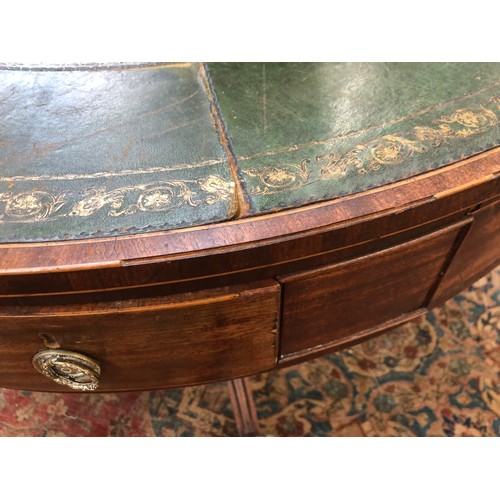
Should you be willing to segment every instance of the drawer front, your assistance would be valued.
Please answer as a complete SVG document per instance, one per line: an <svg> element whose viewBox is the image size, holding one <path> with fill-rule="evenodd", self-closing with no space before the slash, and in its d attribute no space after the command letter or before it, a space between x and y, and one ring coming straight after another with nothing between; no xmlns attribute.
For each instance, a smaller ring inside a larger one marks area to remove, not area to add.
<svg viewBox="0 0 500 500"><path fill-rule="evenodd" d="M430 305L432 307L441 303L459 293L491 270L500 263L500 200L490 205L485 207L474 214L474 220L470 229L462 243L435 293Z"/></svg>
<svg viewBox="0 0 500 500"><path fill-rule="evenodd" d="M70 351L82 354L96 360L100 367L99 391L136 390L191 385L238 377L273 368L276 364L277 351L276 342L280 292L279 283L270 280L247 286L238 286L170 297L164 301L156 299L138 305L122 303L90 310L40 311L0 317L2 328L0 332L0 386L29 390L58 391L73 390L37 372L32 364L33 355L50 347L60 348L56 352Z"/></svg>
<svg viewBox="0 0 500 500"><path fill-rule="evenodd" d="M321 346L340 344L354 335L405 315L425 306L426 298L434 285L453 247L458 234L467 223L463 222L388 249L356 259L308 272L279 277L283 287L283 307L281 331L280 354L284 357Z"/></svg>

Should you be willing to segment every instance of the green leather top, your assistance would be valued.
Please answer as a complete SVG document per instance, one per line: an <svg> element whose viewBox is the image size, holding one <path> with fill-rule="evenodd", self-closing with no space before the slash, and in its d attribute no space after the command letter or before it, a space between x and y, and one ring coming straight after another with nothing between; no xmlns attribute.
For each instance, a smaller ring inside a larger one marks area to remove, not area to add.
<svg viewBox="0 0 500 500"><path fill-rule="evenodd" d="M355 193L428 171L500 145L500 64L490 63L331 63L217 63L206 66L195 64L163 64L42 69L17 67L0 69L0 242L44 241L129 234L192 226L278 210Z"/></svg>
<svg viewBox="0 0 500 500"><path fill-rule="evenodd" d="M216 126L212 98L202 66L190 64L63 70L0 70L0 142L0 241L27 241L69 239L128 234L204 224L233 217L235 212L235 187L228 165L227 156Z"/></svg>
<svg viewBox="0 0 500 500"><path fill-rule="evenodd" d="M500 64L420 63L258 64L210 64L211 73L238 163L239 173L253 213L261 213L355 193L412 176L489 149L500 144Z"/></svg>

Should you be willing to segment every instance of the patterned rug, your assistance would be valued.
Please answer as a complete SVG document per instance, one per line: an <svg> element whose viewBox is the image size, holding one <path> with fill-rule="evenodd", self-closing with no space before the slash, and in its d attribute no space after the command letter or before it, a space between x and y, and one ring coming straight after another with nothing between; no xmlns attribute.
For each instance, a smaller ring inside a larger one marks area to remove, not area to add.
<svg viewBox="0 0 500 500"><path fill-rule="evenodd" d="M350 349L289 368L251 377L262 434L266 436L500 436L500 266L467 290L420 319ZM236 436L236 428L225 383L181 389L115 394L54 394L7 390L0 391L0 436Z"/></svg>

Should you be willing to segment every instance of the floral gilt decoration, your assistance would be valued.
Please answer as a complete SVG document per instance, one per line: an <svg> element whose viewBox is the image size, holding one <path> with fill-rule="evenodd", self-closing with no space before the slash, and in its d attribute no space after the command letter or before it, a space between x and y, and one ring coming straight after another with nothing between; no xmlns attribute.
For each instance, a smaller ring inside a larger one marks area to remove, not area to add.
<svg viewBox="0 0 500 500"><path fill-rule="evenodd" d="M433 126L415 126L407 136L390 134L382 136L364 143L360 144L343 154L329 153L316 156L315 161L320 169L320 176L318 180L322 181L342 178L351 173L362 175L387 167L398 165L413 156L426 152L432 148L438 148L449 141L479 134L499 125L500 97L495 95L484 105L461 109L433 121ZM253 167L243 171L250 177L256 178L258 184L250 189L250 195L265 195L296 190L310 182L311 172L309 166L312 160L306 157L298 164L289 163L268 165L257 168Z"/></svg>
<svg viewBox="0 0 500 500"><path fill-rule="evenodd" d="M222 201L231 201L235 184L216 175L211 175L197 180L174 180L122 187L108 191L105 187L99 188L88 188L78 193L70 191L54 194L40 190L27 191L15 193L11 191L0 193L0 222L31 222L68 217L89 217L101 211L107 211L107 217L117 217L134 214L138 212L170 212L184 205L195 207L203 205L213 205Z"/></svg>
<svg viewBox="0 0 500 500"><path fill-rule="evenodd" d="M500 97L494 96L489 99L486 105L463 108L434 120L431 126L425 125L416 126L406 135L388 134L358 145L343 154L327 152L312 159L304 158L297 164L290 162L247 168L243 172L257 183L249 188L249 194L258 196L295 191L312 182L312 165L319 167L319 175L315 175L314 181L326 181L343 178L349 174L362 175L381 169L398 165L412 157L440 147L450 141L483 133L499 125ZM159 181L146 184L130 185L109 190L105 187L90 187L78 192L68 190L56 193L45 190L33 190L16 192L11 189L0 193L0 223L13 222L32 222L65 218L78 218L89 217L99 212L113 218L144 212L172 212L183 206L196 207L234 201L235 184L217 175L209 175L200 179Z"/></svg>

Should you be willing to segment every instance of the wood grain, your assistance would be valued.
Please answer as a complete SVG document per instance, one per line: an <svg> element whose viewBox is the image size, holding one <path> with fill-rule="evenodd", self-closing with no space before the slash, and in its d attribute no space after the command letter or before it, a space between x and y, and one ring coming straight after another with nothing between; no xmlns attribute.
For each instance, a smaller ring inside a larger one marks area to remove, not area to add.
<svg viewBox="0 0 500 500"><path fill-rule="evenodd" d="M243 437L251 437L259 435L259 427L257 414L253 398L252 387L249 379L247 377L239 379L234 379L228 382L228 386L231 403L239 435Z"/></svg>
<svg viewBox="0 0 500 500"><path fill-rule="evenodd" d="M283 284L283 310L280 349L280 357L343 339L423 307L428 293L435 282L460 232L470 221L466 220L431 234L370 255L308 272L279 277L279 281Z"/></svg>
<svg viewBox="0 0 500 500"><path fill-rule="evenodd" d="M20 308L0 317L0 386L30 390L59 391L69 390L36 372L31 365L32 355L47 347L47 340L65 350L80 352L100 362L102 371L100 391L134 390L189 385L239 377L274 368L277 355L277 328L279 305L279 284L270 281L242 286L211 290L194 294L182 294L148 304L121 303L96 305L92 308L53 309L49 307L36 309Z"/></svg>
<svg viewBox="0 0 500 500"><path fill-rule="evenodd" d="M480 278L500 263L500 200L474 212L474 221L470 230L449 267L433 296L430 307L434 307L449 299Z"/></svg>

